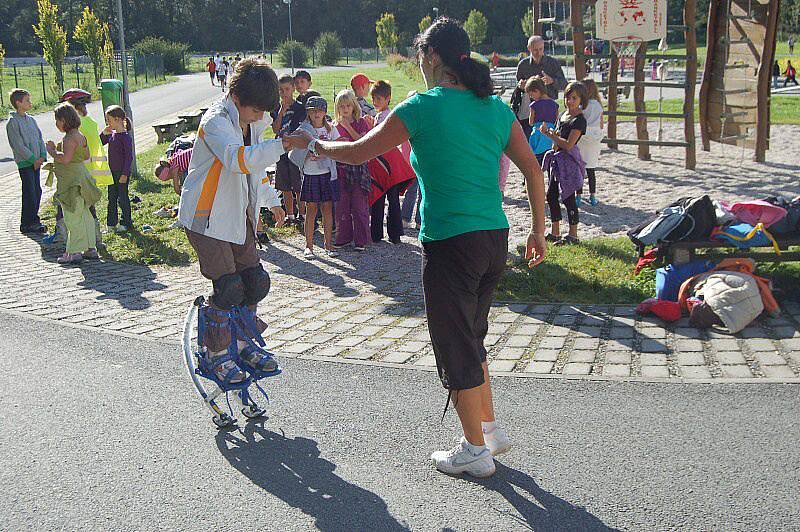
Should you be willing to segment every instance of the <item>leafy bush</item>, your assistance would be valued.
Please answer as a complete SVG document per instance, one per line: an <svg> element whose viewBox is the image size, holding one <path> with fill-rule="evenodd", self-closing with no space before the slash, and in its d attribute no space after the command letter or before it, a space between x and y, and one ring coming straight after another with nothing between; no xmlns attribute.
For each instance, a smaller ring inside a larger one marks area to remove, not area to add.
<svg viewBox="0 0 800 532"><path fill-rule="evenodd" d="M159 55L163 57L164 68L167 72L176 73L182 73L185 71L184 60L184 55L189 51L190 45L183 43L168 41L160 37L146 37L134 45L134 50L140 54L145 55Z"/></svg>
<svg viewBox="0 0 800 532"><path fill-rule="evenodd" d="M317 64L322 65L337 65L342 55L342 44L341 40L337 34L333 32L326 32L319 35L314 44Z"/></svg>
<svg viewBox="0 0 800 532"><path fill-rule="evenodd" d="M417 62L415 59L404 56L400 54L389 54L386 59L389 67L402 72L410 78L419 81L423 79Z"/></svg>
<svg viewBox="0 0 800 532"><path fill-rule="evenodd" d="M288 66L292 64L292 58L293 58L295 66L308 66L309 62L310 51L309 48L299 41L292 40L288 40L281 43L278 48L278 55L281 62L284 66Z"/></svg>

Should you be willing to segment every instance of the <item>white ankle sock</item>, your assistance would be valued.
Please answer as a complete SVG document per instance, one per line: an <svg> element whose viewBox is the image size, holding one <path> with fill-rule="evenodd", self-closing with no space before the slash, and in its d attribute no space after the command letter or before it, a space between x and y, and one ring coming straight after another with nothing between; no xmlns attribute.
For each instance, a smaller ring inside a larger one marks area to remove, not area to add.
<svg viewBox="0 0 800 532"><path fill-rule="evenodd" d="M465 438L464 446L470 453L477 456L477 455L481 453L484 448L485 450L485 445L481 446L472 444Z"/></svg>
<svg viewBox="0 0 800 532"><path fill-rule="evenodd" d="M481 423L482 429L482 433L487 434L496 429L497 423L496 421L492 421L490 422L483 422Z"/></svg>

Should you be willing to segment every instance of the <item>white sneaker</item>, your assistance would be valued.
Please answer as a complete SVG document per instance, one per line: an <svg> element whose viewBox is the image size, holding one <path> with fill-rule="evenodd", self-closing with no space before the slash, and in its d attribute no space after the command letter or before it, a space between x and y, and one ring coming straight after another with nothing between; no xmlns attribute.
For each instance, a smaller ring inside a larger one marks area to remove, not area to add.
<svg viewBox="0 0 800 532"><path fill-rule="evenodd" d="M303 253L303 257L308 260L315 258L315 255L312 249L308 248L306 248Z"/></svg>
<svg viewBox="0 0 800 532"><path fill-rule="evenodd" d="M411 229L412 227L411 223L410 221L402 220L402 225L404 229Z"/></svg>
<svg viewBox="0 0 800 532"><path fill-rule="evenodd" d="M330 258L338 257L339 255L339 253L334 249L326 249L325 252L326 256Z"/></svg>
<svg viewBox="0 0 800 532"><path fill-rule="evenodd" d="M492 456L498 456L509 451L512 447L510 439L504 429L496 427L489 432L483 431L485 443L489 450Z"/></svg>
<svg viewBox="0 0 800 532"><path fill-rule="evenodd" d="M467 448L468 444L465 437L462 437L460 441L456 446L449 450L443 451L436 451L431 455L431 459L436 468L440 471L449 474L456 474L467 473L473 476L482 478L492 476L495 472L496 468L491 454L487 446L479 447L476 455Z"/></svg>

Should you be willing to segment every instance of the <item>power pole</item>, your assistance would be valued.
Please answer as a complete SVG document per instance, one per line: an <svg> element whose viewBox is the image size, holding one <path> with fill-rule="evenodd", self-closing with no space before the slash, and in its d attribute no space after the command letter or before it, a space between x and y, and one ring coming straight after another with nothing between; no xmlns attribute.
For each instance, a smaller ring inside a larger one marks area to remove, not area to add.
<svg viewBox="0 0 800 532"><path fill-rule="evenodd" d="M123 87L123 100L125 112L131 123L133 123L133 115L129 99L128 88L127 65L127 53L125 41L123 16L121 0L116 0L116 12L118 21L119 35L119 44L121 52ZM129 133L131 137L132 143L133 157L132 174L138 175L136 157L135 140L133 128Z"/></svg>
<svg viewBox="0 0 800 532"><path fill-rule="evenodd" d="M260 8L260 12L261 34L261 47L262 57L265 53L265 43L264 30L263 7L263 0L259 0Z"/></svg>

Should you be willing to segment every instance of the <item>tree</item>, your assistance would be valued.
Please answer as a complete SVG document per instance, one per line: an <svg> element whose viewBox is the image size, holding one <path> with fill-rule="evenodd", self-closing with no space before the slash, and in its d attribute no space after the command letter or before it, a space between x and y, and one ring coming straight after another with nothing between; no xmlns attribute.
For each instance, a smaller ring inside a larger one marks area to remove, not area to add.
<svg viewBox="0 0 800 532"><path fill-rule="evenodd" d="M394 14L388 13L383 13L377 21L375 26L378 46L383 53L387 53L392 51L397 47L399 40L398 32Z"/></svg>
<svg viewBox="0 0 800 532"><path fill-rule="evenodd" d="M94 65L95 83L99 84L101 78L103 73L103 66L107 48L107 40L109 33L108 25L100 21L87 5L84 9L81 18L76 25L73 34L74 40L80 43ZM113 51L113 43L111 47Z"/></svg>
<svg viewBox="0 0 800 532"><path fill-rule="evenodd" d="M426 31L432 24L433 23L432 18L428 15L425 16L425 17L421 19L418 26L419 28L419 32L422 33Z"/></svg>
<svg viewBox="0 0 800 532"><path fill-rule="evenodd" d="M472 10L469 13L465 23L464 24L464 28L468 35L472 46L476 46L482 44L486 38L488 27L488 20L479 10Z"/></svg>
<svg viewBox="0 0 800 532"><path fill-rule="evenodd" d="M67 51L67 33L58 22L59 18L58 7L49 0L37 0L38 24L33 26L34 32L42 46L44 58L54 70L56 86L63 91L63 64Z"/></svg>
<svg viewBox="0 0 800 532"><path fill-rule="evenodd" d="M527 37L534 35L535 31L535 24L533 12L533 8L529 8L525 13L521 20L523 34Z"/></svg>

